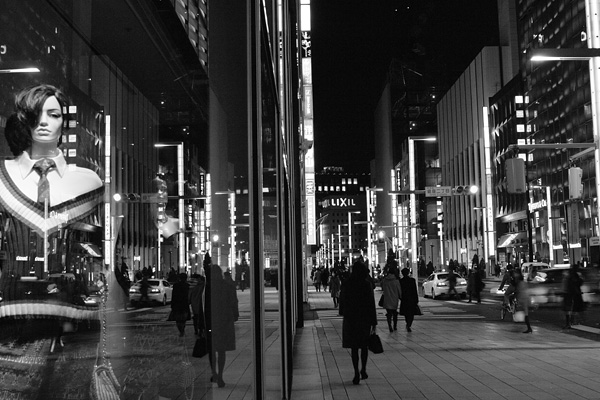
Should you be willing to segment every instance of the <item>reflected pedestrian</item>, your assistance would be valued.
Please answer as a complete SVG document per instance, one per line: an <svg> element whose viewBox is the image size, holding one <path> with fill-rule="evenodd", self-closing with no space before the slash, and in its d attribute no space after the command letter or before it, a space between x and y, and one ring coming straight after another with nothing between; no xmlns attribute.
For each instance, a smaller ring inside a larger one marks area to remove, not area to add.
<svg viewBox="0 0 600 400"><path fill-rule="evenodd" d="M353 265L349 278L342 283L339 309L340 313L343 317L342 336L342 347L351 349L351 357L354 370L353 384L359 384L361 379L367 379L368 375L366 369L368 358L368 340L371 332L374 331L377 321L373 288L371 284L368 280L368 269L362 262L356 261ZM361 368L359 372L359 349L361 360Z"/></svg>
<svg viewBox="0 0 600 400"><path fill-rule="evenodd" d="M211 345L210 349L211 357L210 359L212 372L211 382L216 382L219 387L224 387L225 383L223 379L223 375L226 358L226 352L235 350L236 346L235 329L234 323L238 320L239 316L238 301L235 287L236 286L225 280L221 267L215 264L211 268L211 316Z"/></svg>
<svg viewBox="0 0 600 400"><path fill-rule="evenodd" d="M203 276L199 274L193 274L190 286L189 295L189 300L192 311L192 317L194 328L194 333L200 336L204 336L205 323L203 303L203 296L205 285L205 280Z"/></svg>
<svg viewBox="0 0 600 400"><path fill-rule="evenodd" d="M178 280L173 286L171 306L171 314L172 318L175 322L181 337L183 337L185 333L185 329L186 321L191 319L191 316L189 304L189 286L187 282L187 273L180 273L178 276Z"/></svg>
<svg viewBox="0 0 600 400"><path fill-rule="evenodd" d="M401 272L403 277L400 279L401 293L400 315L405 316L406 328L407 332L412 332L412 324L414 320L414 317L417 311L419 301L416 283L415 279L409 276L409 268L404 268Z"/></svg>

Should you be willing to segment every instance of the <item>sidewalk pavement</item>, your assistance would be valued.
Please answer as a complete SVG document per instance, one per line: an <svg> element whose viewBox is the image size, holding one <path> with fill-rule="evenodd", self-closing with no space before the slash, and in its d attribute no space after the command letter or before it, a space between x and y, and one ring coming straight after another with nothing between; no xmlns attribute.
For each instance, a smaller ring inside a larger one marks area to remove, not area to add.
<svg viewBox="0 0 600 400"><path fill-rule="evenodd" d="M383 310L378 307L378 332L384 345L384 354L370 354L367 369L369 377L358 385L352 385L353 371L349 350L341 347L342 321L328 292L316 292L309 287L309 309L304 326L298 330L295 345L292 399L378 399L575 399L600 399L600 342L573 336L542 325L533 327L533 334L523 334L524 325L512 322L488 320L477 314L476 306L469 313L449 302L419 298L424 315L416 317L411 334L405 331L403 321L399 320L398 331L389 334ZM376 289L376 298L382 293Z"/></svg>

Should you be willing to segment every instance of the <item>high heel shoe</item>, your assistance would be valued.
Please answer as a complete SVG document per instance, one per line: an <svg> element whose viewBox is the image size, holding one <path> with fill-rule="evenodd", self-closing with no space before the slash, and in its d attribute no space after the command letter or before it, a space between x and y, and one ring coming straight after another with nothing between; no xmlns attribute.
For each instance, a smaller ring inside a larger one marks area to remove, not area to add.
<svg viewBox="0 0 600 400"><path fill-rule="evenodd" d="M528 329L522 332L523 333L532 333L532 329L530 328L528 328Z"/></svg>
<svg viewBox="0 0 600 400"><path fill-rule="evenodd" d="M352 381L354 385L358 385L360 382L360 377L359 375L355 375L355 376Z"/></svg>
<svg viewBox="0 0 600 400"><path fill-rule="evenodd" d="M361 370L360 372L360 376L363 380L368 378L368 375L365 370Z"/></svg>

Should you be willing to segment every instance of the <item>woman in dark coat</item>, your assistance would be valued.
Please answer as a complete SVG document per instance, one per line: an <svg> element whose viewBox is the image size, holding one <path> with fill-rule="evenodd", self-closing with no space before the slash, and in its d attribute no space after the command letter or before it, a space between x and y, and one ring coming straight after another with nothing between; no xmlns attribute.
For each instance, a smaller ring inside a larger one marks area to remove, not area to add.
<svg viewBox="0 0 600 400"><path fill-rule="evenodd" d="M581 286L584 282L579 273L579 266L574 263L569 270L567 275L564 279L564 291L563 306L566 316L566 323L565 328L571 328L571 326L574 322L574 314L583 312L585 308L582 295Z"/></svg>
<svg viewBox="0 0 600 400"><path fill-rule="evenodd" d="M180 333L180 337L184 336L186 321L192 318L191 317L189 303L189 286L187 282L187 275L181 272L178 276L179 280L173 285L172 300L171 302L172 316Z"/></svg>
<svg viewBox="0 0 600 400"><path fill-rule="evenodd" d="M340 315L343 315L342 347L351 349L351 356L355 374L353 380L353 384L359 384L360 379L367 379L366 366L368 359L368 340L371 332L377 324L377 320L374 296L372 285L367 279L369 274L366 266L362 263L358 261L353 264L351 273L349 278L342 282L339 309ZM358 361L360 348L362 367L359 375Z"/></svg>
<svg viewBox="0 0 600 400"><path fill-rule="evenodd" d="M401 293L400 315L405 316L406 328L407 332L412 332L411 328L419 300L415 279L409 276L409 269L405 268L401 271L403 277L400 279Z"/></svg>
<svg viewBox="0 0 600 400"><path fill-rule="evenodd" d="M213 264L211 267L211 318L211 360L212 376L211 381L216 382L219 387L224 387L223 374L226 358L226 351L231 351L236 349L235 327L234 323L238 320L239 316L238 302L235 285L233 281L229 282L224 279L223 271L219 265Z"/></svg>

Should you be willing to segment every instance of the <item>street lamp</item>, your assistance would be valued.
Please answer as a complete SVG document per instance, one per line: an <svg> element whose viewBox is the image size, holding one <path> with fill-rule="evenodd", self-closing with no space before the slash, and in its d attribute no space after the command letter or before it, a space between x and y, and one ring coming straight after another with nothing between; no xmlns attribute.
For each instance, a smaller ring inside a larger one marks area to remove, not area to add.
<svg viewBox="0 0 600 400"><path fill-rule="evenodd" d="M435 136L426 136L420 137L410 136L408 140L409 188L410 192L410 214L411 236L411 267L417 266L417 227L416 223L417 217L416 196L415 192L416 188L415 155L415 141L424 141L433 142L438 140Z"/></svg>
<svg viewBox="0 0 600 400"><path fill-rule="evenodd" d="M368 248L367 249L367 256L369 261L372 277L374 274L372 263L373 257L373 246L372 239L374 235L374 214L373 216L375 205L373 204L373 200L374 194L371 192L376 192L383 191L383 188L374 187L370 188L369 187L365 189L366 194L367 216L366 214L368 228L367 241Z"/></svg>
<svg viewBox="0 0 600 400"><path fill-rule="evenodd" d="M153 146L157 148L170 147L177 147L177 172L178 194L178 220L179 228L178 239L179 243L178 248L179 248L178 255L178 269L186 270L187 250L185 233L184 194L184 142L178 142L170 143L166 142L164 143L157 143Z"/></svg>
<svg viewBox="0 0 600 400"><path fill-rule="evenodd" d="M236 253L235 232L236 223L235 222L236 218L235 213L235 192L230 190L225 191L218 191L213 194L218 195L228 195L228 205L230 216L230 227L229 225L230 233L230 253L228 259L228 264L230 271L233 271L234 265L234 258Z"/></svg>

